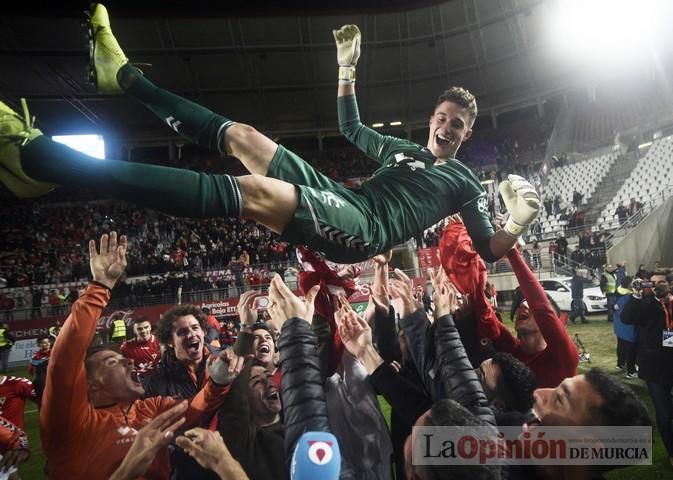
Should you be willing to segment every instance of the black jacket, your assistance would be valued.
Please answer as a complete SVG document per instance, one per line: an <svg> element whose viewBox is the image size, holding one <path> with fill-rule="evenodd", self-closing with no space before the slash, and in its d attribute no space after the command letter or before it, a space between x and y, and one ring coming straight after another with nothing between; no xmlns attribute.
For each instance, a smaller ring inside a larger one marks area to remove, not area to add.
<svg viewBox="0 0 673 480"><path fill-rule="evenodd" d="M159 396L168 396L187 399L191 398L197 394L207 381L206 368L207 356L204 357L197 371L197 383L193 380L183 363L176 359L172 351L167 350L164 354L156 369L149 375L141 379L144 386L146 397ZM172 469L171 476L172 480L199 478L206 479L215 479L220 478L213 472L203 468L198 463L175 444L170 444L169 448L170 460ZM206 428L211 419L202 419L200 426Z"/></svg>
<svg viewBox="0 0 673 480"><path fill-rule="evenodd" d="M289 467L296 443L302 434L309 431L317 431L330 432L317 346L317 339L309 323L303 319L291 318L283 326L278 343L280 354L281 382L281 392L285 429L285 445L286 465Z"/></svg>
<svg viewBox="0 0 673 480"><path fill-rule="evenodd" d="M633 324L637 326L639 334L638 352L639 378L667 385L673 385L673 347L662 347L663 331L666 327L665 313L661 304L654 295L649 294L640 299L633 297L627 302L621 315L621 320L627 324Z"/></svg>
<svg viewBox="0 0 673 480"><path fill-rule="evenodd" d="M409 350L427 391L431 394L433 402L445 398L452 398L488 424L495 425L495 420L482 386L469 360L452 316L444 315L436 320L432 329L422 308L400 320L400 324L404 330Z"/></svg>

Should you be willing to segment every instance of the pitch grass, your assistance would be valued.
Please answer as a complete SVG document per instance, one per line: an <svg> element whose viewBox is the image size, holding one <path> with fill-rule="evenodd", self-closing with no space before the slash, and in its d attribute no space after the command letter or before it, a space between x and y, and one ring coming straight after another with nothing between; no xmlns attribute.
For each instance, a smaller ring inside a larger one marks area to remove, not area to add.
<svg viewBox="0 0 673 480"><path fill-rule="evenodd" d="M607 323L605 315L601 316L590 316L590 324L569 325L569 332L572 338L577 332L591 356L591 363L581 362L580 367L580 373L592 367L600 367L628 383L645 403L654 422L654 410L645 386L643 382L637 379L625 380L623 373L615 369L616 361L616 342L612 329L612 325ZM646 480L673 479L673 470L656 428L654 428L654 457L652 465L626 468L612 472L606 477L610 480ZM30 402L26 406L25 424L32 450L32 455L29 461L19 469L22 480L42 479L46 478L43 472L45 459L41 448L39 434L39 421L36 406ZM10 370L10 375L28 377L27 370L24 366ZM389 405L381 399L381 404L384 414L389 422L390 410ZM512 327L511 323L507 322L508 327Z"/></svg>

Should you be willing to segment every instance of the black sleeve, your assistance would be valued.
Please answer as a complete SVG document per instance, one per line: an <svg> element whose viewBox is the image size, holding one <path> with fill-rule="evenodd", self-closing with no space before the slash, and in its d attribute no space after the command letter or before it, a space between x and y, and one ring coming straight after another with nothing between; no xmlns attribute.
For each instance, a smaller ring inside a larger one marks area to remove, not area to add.
<svg viewBox="0 0 673 480"><path fill-rule="evenodd" d="M279 340L281 377L281 396L283 407L285 430L285 451L288 464L290 464L296 443L301 435L308 431L317 431L330 432L325 397L319 362L316 337L308 322L299 318L291 318L284 323Z"/></svg>
<svg viewBox="0 0 673 480"><path fill-rule="evenodd" d="M330 361L332 357L332 334L329 322L320 315L314 314L313 320L311 326L316 337L317 343L317 349L321 373L321 380L324 382L328 375Z"/></svg>
<svg viewBox="0 0 673 480"><path fill-rule="evenodd" d="M235 354L239 356L245 356L253 353L253 346L254 338L252 333L246 332L239 332L236 340L233 347Z"/></svg>
<svg viewBox="0 0 673 480"><path fill-rule="evenodd" d="M250 472L249 458L255 435L255 428L250 411L248 397L249 384L252 362L248 362L232 384L228 394L219 408L217 416L218 430L222 436L233 457L240 461L246 472Z"/></svg>
<svg viewBox="0 0 673 480"><path fill-rule="evenodd" d="M446 397L456 401L487 423L495 426L495 419L477 374L470 363L451 315L445 315L436 320L435 345L435 350L437 369L437 375L443 386Z"/></svg>
<svg viewBox="0 0 673 480"><path fill-rule="evenodd" d="M374 341L381 356L385 363L389 363L393 361L401 362L402 358L398 337L395 327L395 311L391 305L387 316L375 311L374 322L375 326L374 331Z"/></svg>
<svg viewBox="0 0 673 480"><path fill-rule="evenodd" d="M434 343L434 333L423 308L420 308L413 313L405 317L400 320L400 325L404 332L409 353L424 386L431 395L434 402L440 398L441 384L435 380L437 379L434 371L435 363L433 347Z"/></svg>
<svg viewBox="0 0 673 480"><path fill-rule="evenodd" d="M370 376L370 381L378 394L382 395L394 410L398 414L407 422L412 425L432 404L430 398L421 390L395 371L388 363L382 363Z"/></svg>
<svg viewBox="0 0 673 480"><path fill-rule="evenodd" d="M641 308L642 302L643 301L632 296L625 304L620 319L624 324L633 325L637 325L639 317L639 311Z"/></svg>

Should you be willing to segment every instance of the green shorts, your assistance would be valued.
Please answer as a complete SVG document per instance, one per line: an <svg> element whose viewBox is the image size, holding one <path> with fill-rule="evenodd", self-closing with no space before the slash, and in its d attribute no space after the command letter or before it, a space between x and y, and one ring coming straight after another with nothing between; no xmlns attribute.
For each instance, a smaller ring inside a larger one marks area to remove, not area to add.
<svg viewBox="0 0 673 480"><path fill-rule="evenodd" d="M282 240L290 243L306 245L311 249L324 255L327 259L341 263L354 263L363 261L385 250L387 246L381 239L381 224L373 213L369 200L317 171L294 153L280 145L270 164L267 176L294 184L299 195L299 203L292 219L286 226L281 236Z"/></svg>

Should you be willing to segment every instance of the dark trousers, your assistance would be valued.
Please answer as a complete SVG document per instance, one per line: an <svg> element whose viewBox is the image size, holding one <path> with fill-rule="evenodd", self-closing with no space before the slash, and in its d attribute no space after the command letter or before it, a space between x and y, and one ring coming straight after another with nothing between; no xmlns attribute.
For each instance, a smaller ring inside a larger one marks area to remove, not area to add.
<svg viewBox="0 0 673 480"><path fill-rule="evenodd" d="M671 392L673 385L669 384L662 384L650 381L647 381L646 384L654 405L656 414L656 423L669 457L673 457L673 400L671 396Z"/></svg>
<svg viewBox="0 0 673 480"><path fill-rule="evenodd" d="M570 321L574 323L576 318L579 316L582 322L587 322L584 313L584 303L582 298L573 298L571 302L571 312L569 318Z"/></svg>
<svg viewBox="0 0 673 480"><path fill-rule="evenodd" d="M607 318L608 322L613 322L614 306L616 298L616 294L612 293L608 293L606 294L607 306Z"/></svg>
<svg viewBox="0 0 673 480"><path fill-rule="evenodd" d="M617 337L617 365L626 368L626 373L635 373L636 358L637 352L637 343L631 342Z"/></svg>

